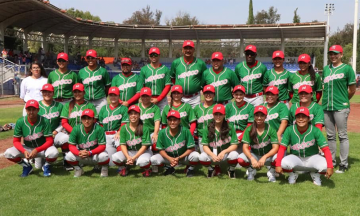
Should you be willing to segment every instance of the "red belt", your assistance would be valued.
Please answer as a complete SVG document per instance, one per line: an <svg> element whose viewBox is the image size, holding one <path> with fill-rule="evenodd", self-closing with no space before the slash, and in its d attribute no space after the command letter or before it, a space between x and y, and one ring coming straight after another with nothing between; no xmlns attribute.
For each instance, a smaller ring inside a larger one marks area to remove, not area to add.
<svg viewBox="0 0 360 216"><path fill-rule="evenodd" d="M117 133L117 131L106 131L105 134L108 135L113 135Z"/></svg>
<svg viewBox="0 0 360 216"><path fill-rule="evenodd" d="M199 94L199 92L196 93L191 95L185 95L182 97L186 98L190 98L195 96Z"/></svg>
<svg viewBox="0 0 360 216"><path fill-rule="evenodd" d="M263 92L258 92L260 93L252 94L248 94L244 97L251 98L255 98L255 97L263 95Z"/></svg>
<svg viewBox="0 0 360 216"><path fill-rule="evenodd" d="M71 98L58 98L54 99L55 101L60 102L71 100Z"/></svg>

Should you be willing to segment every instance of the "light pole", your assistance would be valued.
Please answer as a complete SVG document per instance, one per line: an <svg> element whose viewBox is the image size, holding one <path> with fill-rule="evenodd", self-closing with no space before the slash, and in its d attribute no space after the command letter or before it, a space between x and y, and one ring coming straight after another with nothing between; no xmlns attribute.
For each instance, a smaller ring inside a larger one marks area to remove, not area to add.
<svg viewBox="0 0 360 216"><path fill-rule="evenodd" d="M328 57L327 55L328 49L328 45L330 33L330 15L334 14L333 13L334 10L335 12L334 4L330 3L331 4L325 4L325 15L329 16L328 17L327 24L326 37L324 45L324 61L323 66L326 66L328 61Z"/></svg>
<svg viewBox="0 0 360 216"><path fill-rule="evenodd" d="M357 37L358 23L357 25L358 17L358 0L355 0L354 15L354 23L353 40L353 47L352 64L353 69L355 73L356 76L356 72L357 54Z"/></svg>

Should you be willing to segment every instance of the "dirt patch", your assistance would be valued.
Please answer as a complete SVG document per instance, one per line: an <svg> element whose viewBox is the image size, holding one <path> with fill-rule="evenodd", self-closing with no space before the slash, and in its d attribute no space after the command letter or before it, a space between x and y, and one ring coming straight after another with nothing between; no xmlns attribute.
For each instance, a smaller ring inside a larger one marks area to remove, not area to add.
<svg viewBox="0 0 360 216"><path fill-rule="evenodd" d="M359 125L360 119L360 104L358 103L352 103L350 107L350 114L348 120L348 131L351 132L360 132L360 123Z"/></svg>
<svg viewBox="0 0 360 216"><path fill-rule="evenodd" d="M0 99L0 108L8 108L13 107L24 106L24 101L22 99L18 98L8 99L9 98L5 99Z"/></svg>
<svg viewBox="0 0 360 216"><path fill-rule="evenodd" d="M14 163L6 159L3 154L6 150L7 149L13 146L13 139L12 137L4 140L1 140L0 149L0 169L13 165L14 165Z"/></svg>

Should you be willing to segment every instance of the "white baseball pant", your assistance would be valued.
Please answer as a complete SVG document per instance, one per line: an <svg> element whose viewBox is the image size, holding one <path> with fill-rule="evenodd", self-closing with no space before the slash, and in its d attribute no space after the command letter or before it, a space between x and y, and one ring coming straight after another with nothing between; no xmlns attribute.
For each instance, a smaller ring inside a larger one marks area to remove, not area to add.
<svg viewBox="0 0 360 216"><path fill-rule="evenodd" d="M187 98L183 97L182 100L182 102L190 104L192 107L193 109L196 105L200 104L201 100L200 91L198 94L192 97Z"/></svg>
<svg viewBox="0 0 360 216"><path fill-rule="evenodd" d="M157 103L157 105L160 109L160 112L161 114L164 108L168 103L168 100L166 95L162 100Z"/></svg>
<svg viewBox="0 0 360 216"><path fill-rule="evenodd" d="M197 165L199 161L199 156L200 156L198 152L194 151L187 156L179 161L179 164L186 165ZM150 160L152 165L157 166L164 165L162 164L170 165L170 162L166 159L164 159L159 153L154 155L153 155Z"/></svg>
<svg viewBox="0 0 360 216"><path fill-rule="evenodd" d="M117 149L116 151L117 146L115 146L115 142L114 138L115 134L111 135L105 135L106 139L106 152L108 152L109 158L110 159L109 166L115 166L115 164L114 164L111 156L115 153L116 153Z"/></svg>
<svg viewBox="0 0 360 216"><path fill-rule="evenodd" d="M249 103L255 106L257 106L262 105L264 101L263 99L263 95L259 95L261 96L257 96L253 98L250 98L244 97L244 100Z"/></svg>
<svg viewBox="0 0 360 216"><path fill-rule="evenodd" d="M54 146L57 147L61 147L63 144L68 143L69 139L69 134L66 132L58 132L58 133L54 138Z"/></svg>
<svg viewBox="0 0 360 216"><path fill-rule="evenodd" d="M300 171L321 172L326 172L327 170L327 164L326 159L322 156L318 154L312 156L306 157L299 157L295 155L291 154L284 157L281 162L281 166L284 170L289 171Z"/></svg>
<svg viewBox="0 0 360 216"><path fill-rule="evenodd" d="M93 104L95 107L98 115L100 111L103 106L107 105L107 101L106 97L104 97L96 100L89 100L89 102Z"/></svg>
<svg viewBox="0 0 360 216"><path fill-rule="evenodd" d="M227 163L231 165L236 166L237 162L237 159L239 155L236 151L232 151L229 153L225 154L221 162L213 162L211 158L207 153L203 152L200 155L199 159L201 164L205 166L214 165L218 165L223 162L227 161Z"/></svg>
<svg viewBox="0 0 360 216"><path fill-rule="evenodd" d="M149 168L151 164L150 163L150 159L153 154L151 150L147 149L143 154L138 157L136 161L136 165L141 167L142 168ZM125 166L127 159L123 153L124 152L120 151L115 153L111 156L114 163L119 166ZM132 157L136 155L138 151L134 151L130 150L131 151L128 151L129 156Z"/></svg>
<svg viewBox="0 0 360 216"><path fill-rule="evenodd" d="M46 163L50 163L55 162L57 158L59 153L56 147L54 146L50 146L50 147L43 151L37 153L37 158L42 158L46 159ZM6 150L4 154L5 158L10 159L8 160L14 161L18 158L23 158L25 157L23 153L22 153L14 147L11 147ZM30 153L31 151L35 149L36 148L32 148L25 146L23 146L26 151Z"/></svg>
<svg viewBox="0 0 360 216"><path fill-rule="evenodd" d="M251 166L251 162L249 158L243 153L241 153L238 157L238 161L241 167L246 167L246 168ZM277 157L277 154L276 154L271 157L268 157L266 160L264 165L267 166L275 166L275 161ZM261 159L262 156L257 155L253 153L251 153L253 157L257 160Z"/></svg>
<svg viewBox="0 0 360 216"><path fill-rule="evenodd" d="M70 150L69 152L66 153L65 160L69 162L69 164L73 165L77 165L78 164L77 162L81 163L79 164L90 165L107 165L109 160L109 156L107 152L105 151L87 158L82 158L73 154Z"/></svg>

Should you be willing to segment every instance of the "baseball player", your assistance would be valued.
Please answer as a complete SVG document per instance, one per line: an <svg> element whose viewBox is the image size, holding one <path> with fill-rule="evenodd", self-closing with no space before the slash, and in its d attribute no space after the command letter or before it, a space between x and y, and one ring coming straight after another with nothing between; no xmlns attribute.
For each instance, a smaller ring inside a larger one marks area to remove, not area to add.
<svg viewBox="0 0 360 216"><path fill-rule="evenodd" d="M107 93L111 83L109 74L106 69L97 64L97 52L94 50L88 50L86 53L86 60L88 65L79 71L79 82L83 83L85 90L85 99L94 105L96 109L97 113L99 113L102 106L107 105L106 94Z"/></svg>
<svg viewBox="0 0 360 216"><path fill-rule="evenodd" d="M239 80L234 71L231 70L225 67L224 66L223 54L220 52L214 52L212 55L212 67L204 71L202 79L204 85L211 85L215 87L215 97L214 99L215 103L227 104L232 98L232 88L239 84Z"/></svg>
<svg viewBox="0 0 360 216"><path fill-rule="evenodd" d="M72 131L70 135L69 142L69 147L70 151L66 154L65 159L71 164L75 167L74 177L80 177L84 172L80 165L97 165L101 166L101 177L108 177L108 165L110 160L107 152L105 151L106 147L105 131L100 125L95 123L95 112L91 109L85 109L81 115L81 124L75 126Z"/></svg>
<svg viewBox="0 0 360 216"><path fill-rule="evenodd" d="M264 91L265 91L268 86L276 86L278 89L279 93L278 98L280 102L285 103L289 110L289 101L290 97L289 96L289 88L288 81L291 74L292 73L285 69L284 68L283 64L285 59L284 54L282 51L274 51L272 57L272 61L274 65L272 69L267 71L264 75L263 81Z"/></svg>
<svg viewBox="0 0 360 216"><path fill-rule="evenodd" d="M132 60L129 58L122 58L121 61L121 67L122 73L120 73L112 79L111 86L115 86L119 88L121 104L127 107L137 102L139 98L139 93L142 86L142 83L139 82L140 76L139 76L131 71L132 67Z"/></svg>
<svg viewBox="0 0 360 216"><path fill-rule="evenodd" d="M336 129L337 129L340 142L340 164L336 173L343 173L348 170L349 141L347 133L347 122L350 111L350 104L349 100L352 98L356 91L356 79L355 73L350 65L342 63L343 51L342 47L339 45L334 45L329 48L329 57L331 64L324 67L322 77L324 88L324 94L322 102L322 107L325 114L325 126L329 145L332 155L333 164L336 165Z"/></svg>
<svg viewBox="0 0 360 216"><path fill-rule="evenodd" d="M167 99L167 95L170 90L172 84L170 76L170 71L165 65L161 65L160 60L160 50L156 47L152 47L149 51L149 55L150 63L145 66L141 68L140 74L140 78L139 82L141 87L145 86L151 89L152 93L151 103L156 105L160 108L161 112L167 103L168 105Z"/></svg>
<svg viewBox="0 0 360 216"><path fill-rule="evenodd" d="M233 96L235 100L235 101L227 104L226 107L226 120L229 121L230 125L235 128L238 138L239 142L241 142L243 136L243 132L246 128L252 124L254 118L253 115L254 106L252 104L248 103L244 100L246 91L244 87L241 85L237 85L233 90Z"/></svg>
<svg viewBox="0 0 360 216"><path fill-rule="evenodd" d="M313 94L311 86L307 85L301 85L298 90L299 94L300 102L292 104L289 114L289 121L290 125L295 124L295 113L298 107L305 107L309 109L310 115L310 120L312 125L322 130L322 128L324 124L324 112L321 106L313 101Z"/></svg>
<svg viewBox="0 0 360 216"><path fill-rule="evenodd" d="M142 173L144 177L149 177L151 174L150 164L150 159L152 155L152 151L148 148L151 144L150 139L150 133L148 129L140 118L140 108L136 105L131 105L128 110L129 118L129 122L121 128L120 133L120 141L121 151L118 152L112 155L112 158L115 164L119 166L119 174L124 177L128 175L129 170L128 166L135 165L135 164L139 166L146 171Z"/></svg>
<svg viewBox="0 0 360 216"><path fill-rule="evenodd" d="M201 59L194 57L195 47L194 42L190 40L186 40L183 44L182 52L184 56L174 60L172 63L170 73L170 77L175 80L174 84L182 87L184 91L184 95L182 99L183 102L188 103L194 108L196 104L200 104L200 92L202 88L202 74L207 68L206 64Z"/></svg>
<svg viewBox="0 0 360 216"><path fill-rule="evenodd" d="M111 155L117 152L116 151L119 146L120 128L128 122L128 111L127 107L123 106L119 103L119 95L120 95L118 87L111 87L108 92L108 96L110 104L102 107L99 114L99 122L103 127L105 131L106 145L106 151L108 154L110 159L109 166L113 166L115 165L112 160Z"/></svg>
<svg viewBox="0 0 360 216"><path fill-rule="evenodd" d="M245 101L255 106L263 104L263 79L264 75L267 70L266 66L260 62L256 60L257 52L256 46L252 45L247 45L244 52L246 60L238 64L235 68L235 74L239 77L240 81L240 85L244 86L246 90L245 94Z"/></svg>
<svg viewBox="0 0 360 216"><path fill-rule="evenodd" d="M276 173L289 172L288 182L291 184L295 184L298 177L298 171L309 171L314 184L320 186L321 186L321 181L320 174L324 174L329 179L333 173L333 164L330 150L326 141L323 135L319 129L309 124L310 118L310 114L308 108L304 107L298 107L295 115L296 119L296 124L291 126L286 129L283 137L280 146L277 156L276 165ZM324 153L325 158L318 154L318 147L320 147ZM290 147L290 154L284 157L284 155L288 146Z"/></svg>
<svg viewBox="0 0 360 216"><path fill-rule="evenodd" d="M59 69L56 69L49 74L48 78L48 82L50 85L51 83L54 88L54 100L63 104L70 101L73 95L72 94L72 86L77 83L78 83L78 76L75 72L71 71L69 71L67 67L69 59L68 58L68 54L64 53L59 53L57 56L57 64L59 67Z"/></svg>
<svg viewBox="0 0 360 216"><path fill-rule="evenodd" d="M195 151L195 145L193 137L188 129L180 125L180 113L176 110L171 110L167 115L168 123L166 128L160 131L156 147L159 151L159 153L152 156L150 160L152 165L159 166L166 163L166 171L164 172L164 176L172 174L175 172L175 166L182 164L188 165L186 171L186 177L192 177L194 173L194 166L198 164L199 158L199 153Z"/></svg>
<svg viewBox="0 0 360 216"><path fill-rule="evenodd" d="M265 122L268 112L265 106L260 105L255 107L254 114L254 120L253 124L244 131L244 135L242 140L243 144L243 153L239 154L238 161L241 166L247 168L247 180L252 181L256 174L256 169L261 169L264 165L269 167L267 174L269 182L276 182L275 169L275 160L277 156L276 154L279 148L279 142L277 138L278 137L275 129Z"/></svg>
<svg viewBox="0 0 360 216"><path fill-rule="evenodd" d="M38 116L39 108L39 103L35 100L27 100L25 107L27 114L27 116L19 118L16 123L13 142L14 146L6 150L4 154L5 158L13 162L17 163L23 167L23 171L20 177L26 177L32 172L33 168L29 161L30 160L37 157L45 158L46 161L43 167L43 175L46 177L51 176L50 163L55 162L58 156L58 150L53 145L53 140L50 122L45 118L39 115ZM23 138L24 146L21 142L21 138Z"/></svg>
<svg viewBox="0 0 360 216"><path fill-rule="evenodd" d="M313 91L312 90L313 94L314 101L318 102L320 100L322 93L322 88L321 77L316 73L315 72L312 65L311 64L311 59L309 55L307 54L301 54L298 58L298 62L300 70L290 76L288 81L289 87L289 93L292 103L295 103L299 102L299 98L298 91L299 87L303 85L309 85L312 87Z"/></svg>
<svg viewBox="0 0 360 216"><path fill-rule="evenodd" d="M181 121L181 126L186 127L184 128L190 129L192 135L193 135L196 128L196 120L193 109L190 104L182 102L183 94L183 90L181 86L179 85L174 85L171 90L171 96L170 94L171 99L170 106L169 104L165 106L163 111L162 113L162 117L161 122L163 126L161 127L165 128L167 124L167 117L168 113L172 110L176 110L180 113Z"/></svg>
<svg viewBox="0 0 360 216"><path fill-rule="evenodd" d="M203 151L199 158L200 164L201 164L208 168L208 178L219 175L221 172L219 164L225 161L229 164L228 170L228 174L231 179L235 179L235 166L238 164L237 159L239 155L237 152L238 144L237 135L234 127L230 127L228 122L225 119L225 107L221 104L216 104L213 109L213 120L209 123L207 127L203 132L203 138L200 145L203 145ZM216 170L211 165L211 164L218 165Z"/></svg>
<svg viewBox="0 0 360 216"><path fill-rule="evenodd" d="M289 110L285 104L280 102L279 99L279 91L277 87L275 86L268 86L265 91L266 99L266 103L265 101L264 105L267 109L268 114L265 121L266 123L270 124L271 127L277 131L277 137L279 141L281 141L281 137L285 130L288 125L289 115Z"/></svg>

